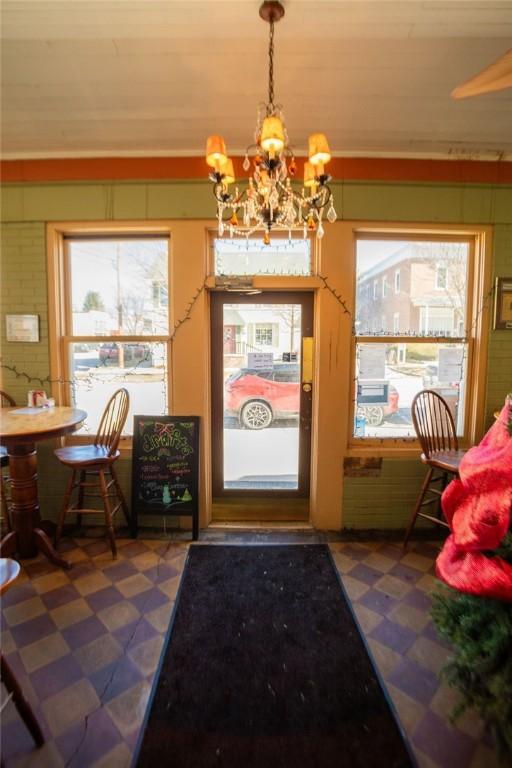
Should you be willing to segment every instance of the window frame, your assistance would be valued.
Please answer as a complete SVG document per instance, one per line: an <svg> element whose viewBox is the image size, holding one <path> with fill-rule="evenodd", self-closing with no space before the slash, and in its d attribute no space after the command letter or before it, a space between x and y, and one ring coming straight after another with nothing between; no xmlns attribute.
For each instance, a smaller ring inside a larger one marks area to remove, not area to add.
<svg viewBox="0 0 512 768"><path fill-rule="evenodd" d="M415 437L355 437L353 424L356 404L356 350L359 343L427 343L431 339L437 343L467 343L466 370L466 382L471 382L471 386L466 386L463 431L459 438L460 447L467 447L478 441L483 433L485 418L485 391L490 320L490 292L492 288L492 227L487 226L479 228L443 225L429 227L424 225L402 225L377 223L353 228L353 248L354 258L353 281L353 305L355 310L357 275L357 240L391 240L441 242L467 242L469 246L466 303L466 320L467 336L450 337L418 337L399 335L387 335L377 336L352 333L350 368L351 394L347 435L347 455L352 456L404 456L420 446Z"/></svg>
<svg viewBox="0 0 512 768"><path fill-rule="evenodd" d="M48 311L51 389L57 405L72 406L70 371L70 345L74 343L95 343L100 338L108 342L112 338L118 342L163 343L166 347L166 388L167 412L172 413L172 346L169 335L173 320L172 291L172 245L171 228L168 223L143 221L126 223L115 222L85 223L68 222L47 224ZM72 240L117 240L139 238L168 239L168 259L167 268L168 290L168 335L154 335L150 334L107 336L76 335L72 333L71 278L70 262L67 243ZM66 437L66 442L72 444L90 443L90 435L71 435ZM123 450L132 450L132 435L126 435L121 438L119 447Z"/></svg>
<svg viewBox="0 0 512 768"><path fill-rule="evenodd" d="M400 268L399 268L395 270L394 277L394 292L395 294L399 294L401 289L401 277Z"/></svg>

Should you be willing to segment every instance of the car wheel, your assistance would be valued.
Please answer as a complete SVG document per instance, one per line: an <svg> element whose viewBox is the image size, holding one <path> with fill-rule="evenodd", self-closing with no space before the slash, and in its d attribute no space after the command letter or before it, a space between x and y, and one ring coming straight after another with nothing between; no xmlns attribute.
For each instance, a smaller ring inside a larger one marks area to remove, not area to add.
<svg viewBox="0 0 512 768"><path fill-rule="evenodd" d="M369 406L364 408L364 413L366 420L367 424L373 427L377 427L381 425L384 419L384 412L382 407L378 406Z"/></svg>
<svg viewBox="0 0 512 768"><path fill-rule="evenodd" d="M244 427L255 430L263 429L269 426L272 422L272 412L270 407L265 403L261 401L250 401L243 406L241 413L241 422Z"/></svg>

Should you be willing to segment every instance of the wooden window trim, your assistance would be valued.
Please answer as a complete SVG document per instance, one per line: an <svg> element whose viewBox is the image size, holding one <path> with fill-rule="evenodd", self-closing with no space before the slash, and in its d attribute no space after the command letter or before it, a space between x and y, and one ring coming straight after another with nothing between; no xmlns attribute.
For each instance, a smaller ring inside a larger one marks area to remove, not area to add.
<svg viewBox="0 0 512 768"><path fill-rule="evenodd" d="M46 235L47 249L48 298L48 320L50 364L51 393L58 405L71 405L70 388L67 383L69 367L68 346L71 341L82 342L97 341L98 337L73 335L69 333L71 329L71 276L66 264L66 241L74 239L127 239L150 236L168 238L168 284L170 297L173 289L171 280L173 253L172 246L172 230L170 221L160 220L156 221L106 222L48 222ZM169 342L169 336L129 335L114 337L119 342L143 341L167 343L167 377L166 382L168 406L168 411L172 412L171 408L172 386L171 378L172 362L172 346ZM81 444L90 442L90 434L65 437L66 442L72 444ZM119 446L122 452L132 452L132 436L126 436L121 439ZM173 327L173 304L170 298L169 309L169 329Z"/></svg>
<svg viewBox="0 0 512 768"><path fill-rule="evenodd" d="M467 343L467 380L472 386L467 385L463 435L460 441L463 447L469 447L477 443L483 435L485 426L485 398L491 305L489 298L492 284L493 226L474 227L464 226L408 224L404 225L375 223L353 228L354 246L354 263L353 286L355 307L356 264L355 257L358 240L396 240L442 242L469 242L469 260L466 313L466 325L469 330L467 337L456 337L352 336L350 374L352 381L346 456L385 456L391 458L403 458L416 457L419 445L415 437L407 438L386 437L380 438L354 438L353 431L355 400L355 352L357 343L397 343L460 342Z"/></svg>

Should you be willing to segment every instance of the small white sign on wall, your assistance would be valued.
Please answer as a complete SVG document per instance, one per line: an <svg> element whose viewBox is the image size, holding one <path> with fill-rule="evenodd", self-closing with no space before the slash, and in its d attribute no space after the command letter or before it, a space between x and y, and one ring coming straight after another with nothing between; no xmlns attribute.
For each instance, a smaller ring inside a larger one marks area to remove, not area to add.
<svg viewBox="0 0 512 768"><path fill-rule="evenodd" d="M13 314L6 314L6 340L9 342L39 342L39 317L37 314L33 315Z"/></svg>
<svg viewBox="0 0 512 768"><path fill-rule="evenodd" d="M272 369L273 365L273 353L256 353L250 352L247 356L248 360L247 367L253 369L259 370L266 369Z"/></svg>

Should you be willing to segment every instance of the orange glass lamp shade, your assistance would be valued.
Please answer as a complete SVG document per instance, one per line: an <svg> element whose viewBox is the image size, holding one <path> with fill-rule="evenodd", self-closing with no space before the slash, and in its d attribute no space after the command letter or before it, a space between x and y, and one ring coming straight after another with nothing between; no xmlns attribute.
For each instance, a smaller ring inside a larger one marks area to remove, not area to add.
<svg viewBox="0 0 512 768"><path fill-rule="evenodd" d="M331 154L327 140L324 134L320 133L316 133L309 136L309 162L318 168L317 175L320 175L323 171L323 166L329 162L331 158Z"/></svg>
<svg viewBox="0 0 512 768"><path fill-rule="evenodd" d="M226 164L228 160L226 152L226 148L223 136L213 135L208 137L206 151L206 163L217 170L219 170L222 165Z"/></svg>
<svg viewBox="0 0 512 768"><path fill-rule="evenodd" d="M223 184L227 186L228 185L234 183L235 179L233 164L233 162L231 159L227 159L225 163L220 166L220 172L224 177L222 180Z"/></svg>
<svg viewBox="0 0 512 768"><path fill-rule="evenodd" d="M274 117L266 117L263 121L260 144L263 149L271 154L280 153L284 146L284 132L281 120L277 117L273 116Z"/></svg>

